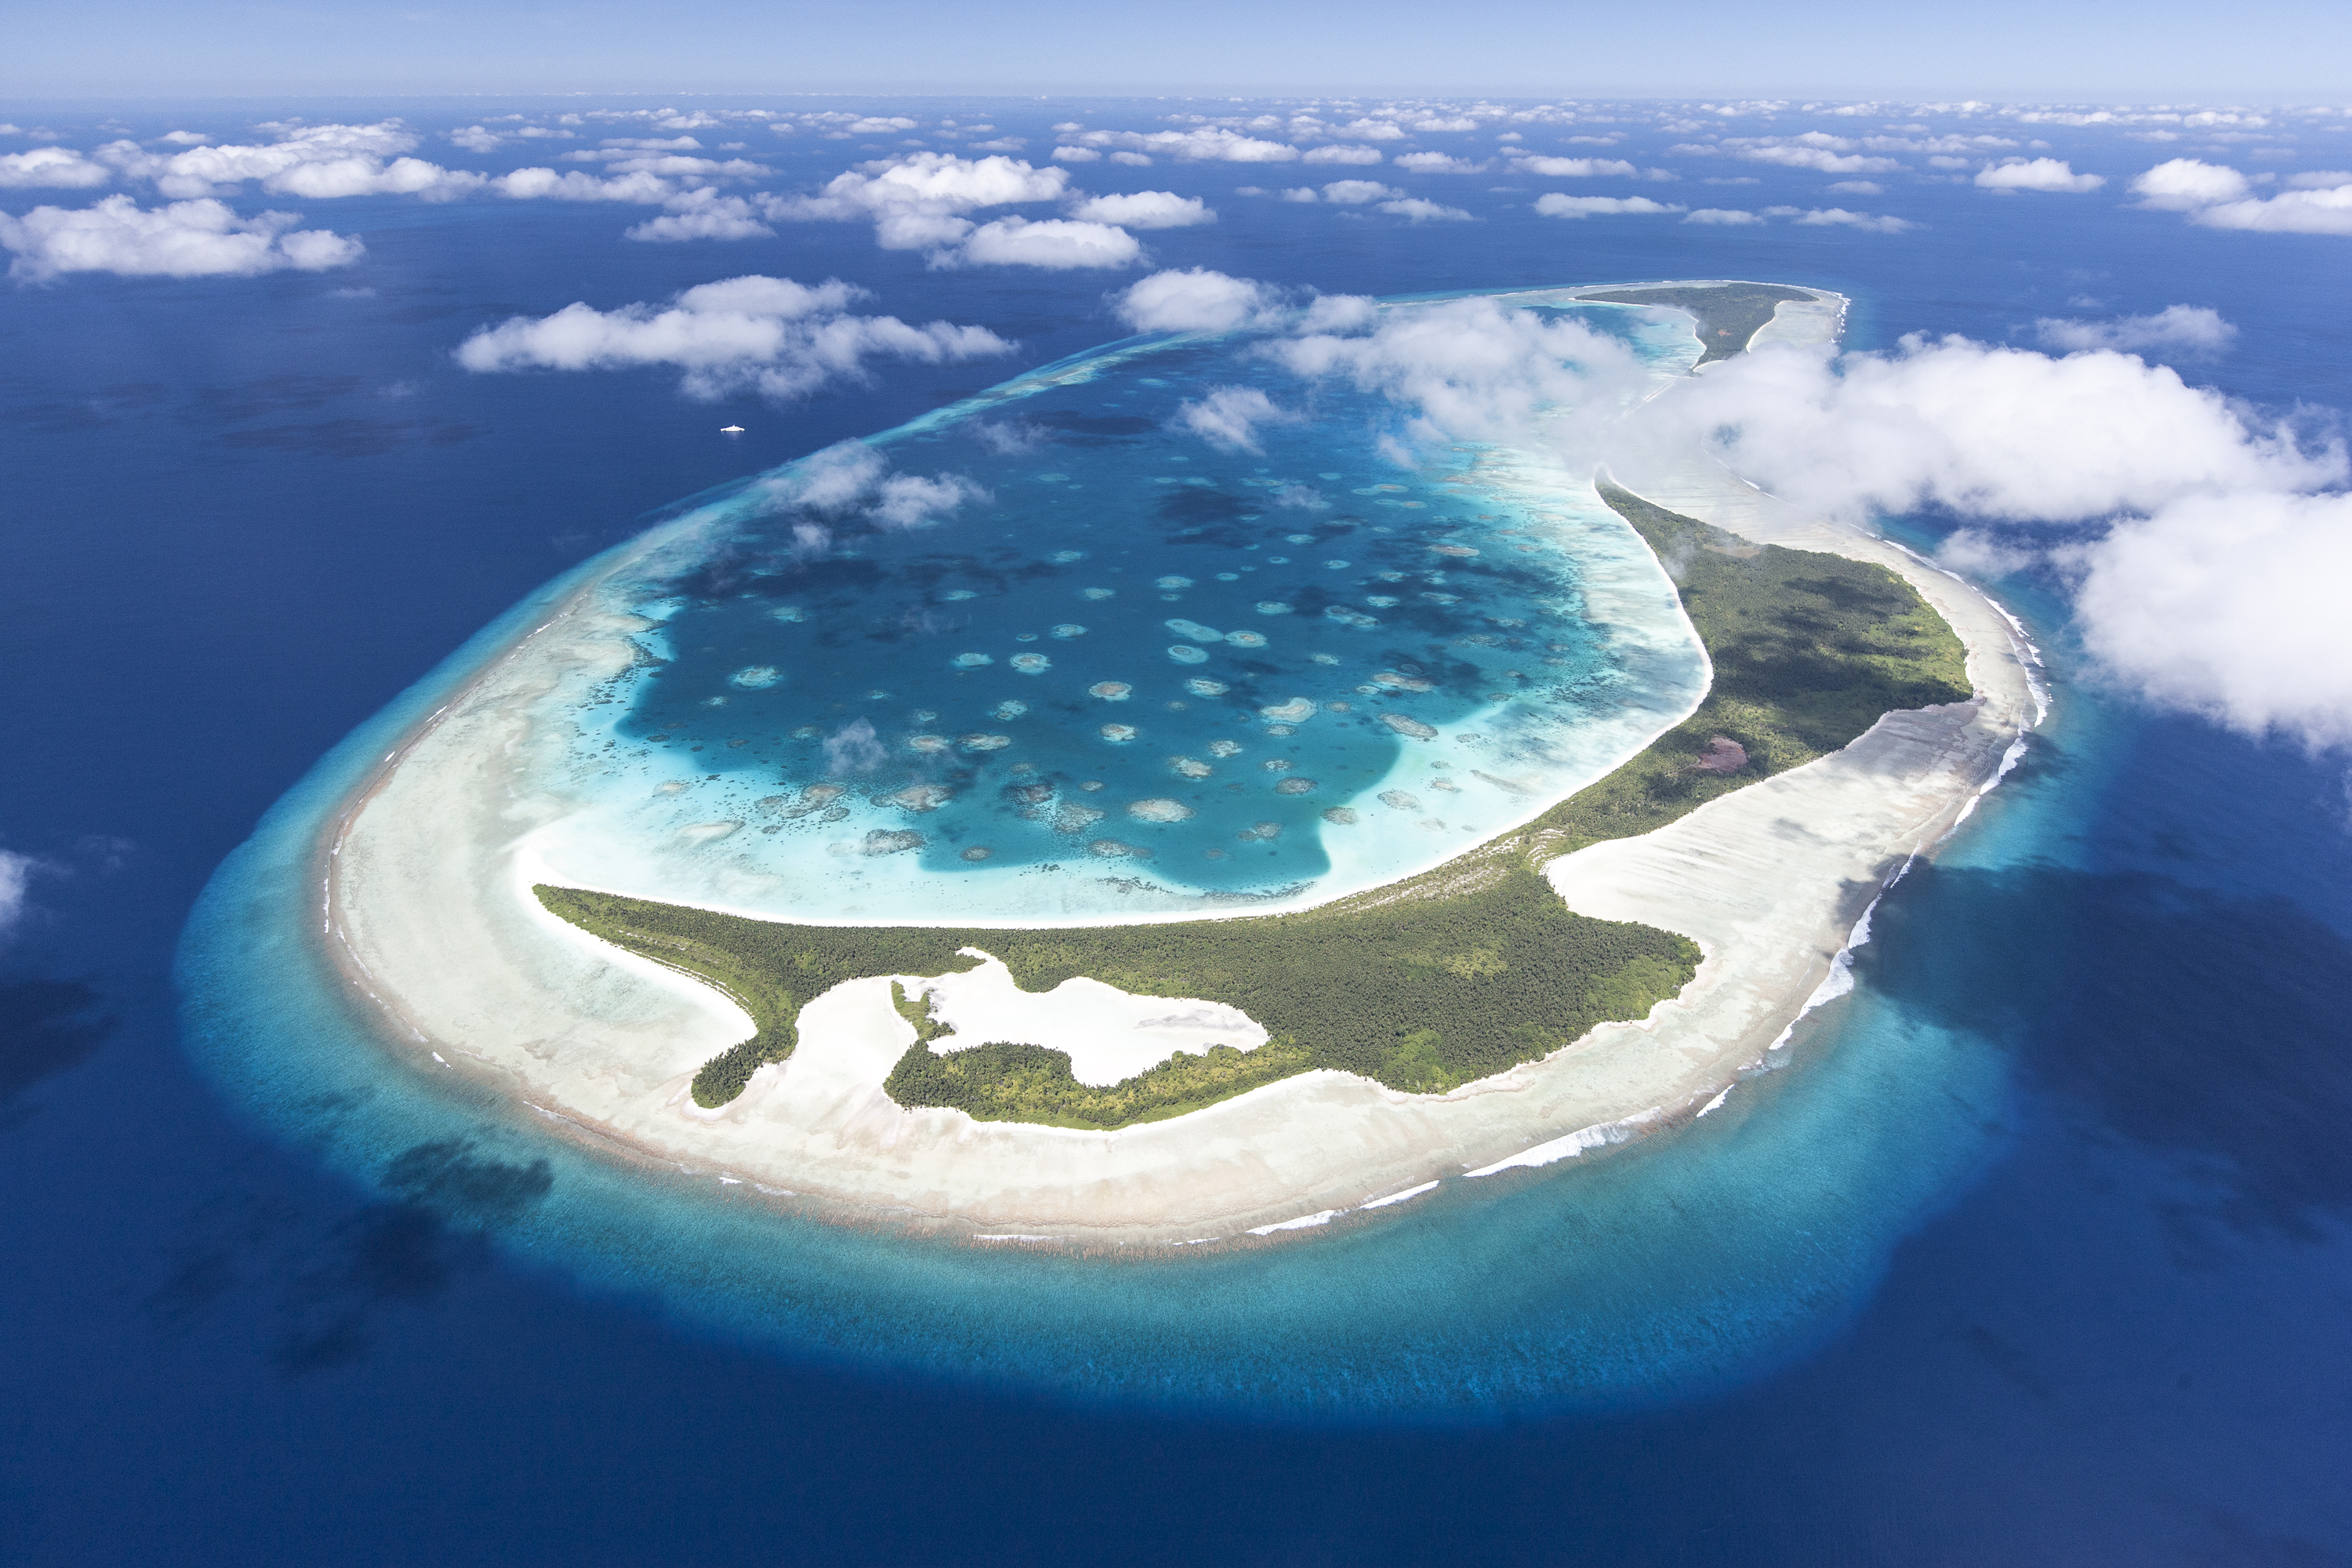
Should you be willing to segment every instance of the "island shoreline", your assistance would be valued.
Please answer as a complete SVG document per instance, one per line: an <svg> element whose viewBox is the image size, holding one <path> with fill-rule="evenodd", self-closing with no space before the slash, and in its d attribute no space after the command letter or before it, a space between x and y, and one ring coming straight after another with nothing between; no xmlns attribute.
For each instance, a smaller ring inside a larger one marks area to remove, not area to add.
<svg viewBox="0 0 2352 1568"><path fill-rule="evenodd" d="M451 1040L438 1038L393 999L398 989L372 970L351 936L352 913L343 882L345 849L365 812L385 794L404 761L465 710L468 698L478 694L498 671L538 637L555 628L593 604L593 596L622 564L618 560L600 573L587 569L550 613L478 661L471 676L446 692L440 706L412 728L393 749L373 765L366 778L344 795L318 834L312 867L323 897L323 927L314 933L331 966L377 1014L410 1037L407 1040L386 1039L386 1045L397 1043L425 1050L446 1068L520 1102L541 1121L577 1134L582 1146L609 1152L627 1150L632 1160L684 1171L678 1148L651 1142L614 1122L582 1114L576 1106L552 1110L535 1102L511 1066L483 1061L481 1068L461 1067L433 1050L435 1044L448 1047L454 1057L481 1060L476 1053ZM1236 1245L1287 1237L1295 1230L1322 1230L1349 1209L1329 1210L1321 1200L1337 1195L1328 1191L1316 1193L1312 1210L1303 1216L1297 1212L1310 1201L1295 1192L1284 1196L1264 1190L1279 1183L1255 1183L1258 1192L1239 1205L1231 1201L1241 1194L1230 1194L1221 1210L1193 1217L1161 1215L1123 1220L1100 1213L1090 1221L1066 1212L1055 1216L1030 1215L1031 1211L974 1213L955 1204L929 1207L910 1196L906 1202L877 1203L873 1199L791 1189L770 1188L746 1175L739 1179L763 1191L779 1193L779 1203L793 1212L816 1214L828 1219L855 1224L878 1223L935 1233L981 1235L1049 1226L1058 1238L1081 1247L1117 1248L1128 1241L1201 1241L1198 1232L1205 1228L1232 1226L1233 1234L1223 1238ZM1517 1166L1549 1162L1529 1160L1530 1154L1557 1143L1573 1145L1591 1134L1593 1141L1552 1157L1566 1158L1605 1148L1632 1132L1645 1135L1695 1120L1718 1107L1737 1079L1715 1088L1714 1097L1702 1105L1698 1094L1685 1095L1672 1103L1631 1110L1614 1118L1599 1120L1528 1143L1515 1152L1489 1148L1495 1158L1475 1166L1473 1162L1441 1161L1445 1177L1484 1176ZM1622 891L1586 874L1594 865L1590 861L1569 871L1568 865L1593 853L1657 840L1703 818L1725 815L1723 810L1783 780L1793 780L1834 760L1834 756L1762 782L1703 805L1685 818L1640 839L1611 841L1551 862L1543 869L1573 907L1585 913L1603 912L1578 901L1606 900ZM1878 876L1850 882L1834 904L1835 924L1827 936L1837 939L1835 948L1817 961L1824 974L1783 1001L1777 1012L1785 1020L1796 995L1808 998L1795 1016L1809 1009L1822 983L1853 945L1857 924L1892 882L1883 879L1885 866L1881 864ZM1524 1079L1529 1071L1586 1054L1595 1037L1610 1031L1654 1034L1663 1023L1675 1022L1674 1009L1688 1006L1680 997L1654 1010L1652 1016L1636 1024L1604 1026L1566 1049L1540 1061L1465 1087L1443 1100L1455 1101L1519 1090L1525 1084L1507 1081ZM1931 855L1974 807L1975 803L2007 770L2003 767L1990 777L1951 778L1942 795L1948 796L1946 810L1931 815L1951 816L1932 843L1915 845L1907 856ZM1236 1117L1265 1108L1249 1102L1301 1099L1301 1087L1308 1079L1339 1078L1346 1075L1316 1073L1266 1085L1194 1115L1204 1117L1234 1110ZM1986 680L1977 673L1979 662L1995 663L1997 650L1986 647L1981 633L1976 637L1931 596L1929 601L1952 626L1969 650L1971 681L1978 693L1969 703L1949 706L1976 710L1969 721L1980 717L1988 695ZM1402 1163L1413 1167L1393 1180L1376 1181L1351 1206L1356 1209L1392 1204L1400 1189L1426 1190L1426 1170L1435 1168L1430 1159L1408 1160ZM1804 542L1819 549L1836 542L1852 547L1844 552L1874 560L1900 548L1871 537L1813 527ZM2005 624L2001 628L2011 663L2023 669L2031 657L2009 614L1975 587L1960 583L1962 592L1997 613ZM1023 1137L1056 1136L1074 1149L1120 1138L1121 1132L1105 1133L1083 1130L1022 1126ZM1885 715L1870 732L1847 749L1850 752L1890 727L1902 730L1904 721L1918 718L1929 710L1904 710ZM1708 980L1708 967L1720 956L1706 936L1686 931L1708 953L1694 989ZM1949 575L1911 555L1910 569L1900 574L1919 588L1921 576L1933 572L1949 579ZM1757 1025L1736 1032L1741 1047L1728 1048L1719 1041L1715 1055L1725 1056L1753 1046ZM675 986L692 989L707 999L711 995L703 981L672 973L664 977ZM548 916L550 923L563 930L569 938L584 944L593 940ZM1706 520L1751 538L1754 534L1718 515ZM1377 1095L1402 1102L1426 1098L1402 1096L1367 1085ZM1674 506L1672 500L1630 486L1660 505ZM1261 911L1244 907L1215 913L1244 917ZM697 1154L711 1169L730 1169L724 1162L709 1161L708 1155ZM607 948L595 954L601 963L613 963L615 955ZM810 1005L812 1011L850 986L846 984ZM1780 1023L1775 1034L1783 1039L1793 1020ZM1127 924L1139 921L1108 919L1090 923ZM959 921L941 924L981 925L986 921ZM961 1112L929 1112L929 1116L960 1117ZM1722 479L1734 486L1741 482L1726 473ZM1608 918L1645 918L1609 912ZM1891 857L1900 864L1908 865L1908 858ZM1214 918L1204 911L1188 918ZM365 1016L370 1008L364 1005L355 1009ZM1838 300L1838 314L1843 316L1843 301ZM1054 925L1079 923L1056 921ZM1593 285L1602 289L1622 286ZM2004 757L2012 749L2004 745ZM1192 1233L1179 1237L1174 1232ZM2016 733L2032 727L2026 723Z"/></svg>

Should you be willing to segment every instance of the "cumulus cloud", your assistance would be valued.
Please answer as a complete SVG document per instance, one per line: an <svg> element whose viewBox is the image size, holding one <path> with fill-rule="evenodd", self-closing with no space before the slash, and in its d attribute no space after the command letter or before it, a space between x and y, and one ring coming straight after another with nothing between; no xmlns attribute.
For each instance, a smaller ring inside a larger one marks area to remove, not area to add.
<svg viewBox="0 0 2352 1568"><path fill-rule="evenodd" d="M1124 267L1140 258L1140 246L1124 229L1087 219L1030 221L1013 216L982 225L963 216L984 208L1058 200L1067 195L1068 171L1056 165L1039 168L1003 154L971 160L944 153L926 152L870 163L838 175L814 196L770 200L765 210L772 219L872 220L882 248L929 250L933 266L998 264L1061 268ZM1164 205L1133 197L1139 209L1171 213L1181 204L1169 193L1147 193L1165 199Z"/></svg>
<svg viewBox="0 0 2352 1568"><path fill-rule="evenodd" d="M2184 211L2235 200L2247 195L2250 187L2246 178L2235 169L2180 157L2158 164L2134 179L2130 189L2141 197L2140 205L2164 210Z"/></svg>
<svg viewBox="0 0 2352 1568"><path fill-rule="evenodd" d="M1058 168L1034 168L1026 162L998 154L972 160L944 153L928 152L864 164L835 176L815 195L784 201L780 216L799 219L835 220L878 219L894 214L957 215L988 207L1059 200L1066 190L1067 171Z"/></svg>
<svg viewBox="0 0 2352 1568"><path fill-rule="evenodd" d="M2087 649L2104 667L2155 702L2195 711L2243 731L2284 731L2312 745L2352 745L2352 661L2343 658L2344 584L2352 581L2352 495L2267 494L2189 495L2116 528L2083 553L2076 606Z"/></svg>
<svg viewBox="0 0 2352 1568"><path fill-rule="evenodd" d="M1676 401L1679 415L1717 434L1717 447L1738 470L1807 509L1856 521L1873 510L1899 513L1933 504L1967 517L2080 522L2126 510L2148 510L2197 492L2309 488L2340 479L2345 469L2341 448L2305 452L2288 426L2252 418L2213 391L2189 387L2174 370L2109 350L2083 352L2058 358L1956 338L1912 337L1890 353L1852 353L1834 363L1828 353L1781 348L1760 349L1712 368Z"/></svg>
<svg viewBox="0 0 2352 1568"><path fill-rule="evenodd" d="M1892 173L1903 169L1901 162L1888 157L1835 152L1826 147L1800 144L1776 143L1733 148L1734 155L1745 160L1828 174L1856 174Z"/></svg>
<svg viewBox="0 0 2352 1568"><path fill-rule="evenodd" d="M1192 226L1218 221L1216 213L1200 197L1183 197L1164 190L1100 195L1083 200L1069 210L1072 218L1132 228L1153 229Z"/></svg>
<svg viewBox="0 0 2352 1568"><path fill-rule="evenodd" d="M2034 322L2041 342L2062 351L2115 350L2124 352L2167 350L2209 354L2224 351L2237 336L2237 329L2210 308L2176 305L2153 314L2121 317L2106 321L2042 318Z"/></svg>
<svg viewBox="0 0 2352 1568"><path fill-rule="evenodd" d="M705 239L728 240L773 237L774 231L761 221L752 203L742 197L725 195L707 187L668 199L665 215L638 224L624 231L625 239L662 244Z"/></svg>
<svg viewBox="0 0 2352 1568"><path fill-rule="evenodd" d="M89 271L150 277L249 276L278 270L323 270L352 264L365 251L361 240L325 230L294 230L299 215L269 211L244 219L217 199L197 199L142 211L129 195L116 195L81 210L37 206L19 218L0 213L0 247L16 254L9 276L22 280L41 281L65 273Z"/></svg>
<svg viewBox="0 0 2352 1568"><path fill-rule="evenodd" d="M1434 152L1421 152L1399 155L1393 161L1396 166L1419 174L1466 174L1483 173L1493 166L1490 162L1474 162Z"/></svg>
<svg viewBox="0 0 2352 1568"><path fill-rule="evenodd" d="M1319 295L1313 300L1295 324L1296 331L1302 334L1332 333L1342 334L1353 332L1370 326L1378 317L1378 304L1372 297L1358 295Z"/></svg>
<svg viewBox="0 0 2352 1568"><path fill-rule="evenodd" d="M1055 162L1073 163L1090 163L1098 161L1103 157L1103 153L1094 149L1069 145L1057 145L1050 155Z"/></svg>
<svg viewBox="0 0 2352 1568"><path fill-rule="evenodd" d="M1767 220L1754 212L1742 209L1700 208L1689 212L1683 221L1686 223L1719 226L1741 226L1764 224Z"/></svg>
<svg viewBox="0 0 2352 1568"><path fill-rule="evenodd" d="M1246 136L1217 126L1146 133L1133 132L1089 132L1075 141L1097 149L1116 148L1146 157L1155 153L1190 162L1278 163L1297 161L1302 156L1296 146ZM1318 161L1337 161L1327 157Z"/></svg>
<svg viewBox="0 0 2352 1568"><path fill-rule="evenodd" d="M943 473L930 478L915 475L897 475L882 481L869 515L884 529L898 530L935 524L950 518L968 501L984 502L992 499L989 491L963 475Z"/></svg>
<svg viewBox="0 0 2352 1568"><path fill-rule="evenodd" d="M1633 163L1621 159L1521 155L1513 160L1515 166L1525 174L1551 178L1633 177L1640 173Z"/></svg>
<svg viewBox="0 0 2352 1568"><path fill-rule="evenodd" d="M126 178L152 181L159 193L173 197L201 197L233 192L257 181L266 192L319 199L373 194L404 194L445 200L482 187L486 176L446 168L425 160L404 156L417 144L417 137L398 120L364 125L276 122L259 127L278 136L272 143L199 145L175 153L152 153L126 140L99 147L92 156L118 169Z"/></svg>
<svg viewBox="0 0 2352 1568"><path fill-rule="evenodd" d="M1198 436L1222 451L1258 454L1263 450L1257 436L1257 426L1268 424L1296 424L1304 416L1276 405L1264 391L1252 387L1223 386L1211 389L1202 398L1181 403L1176 418L1180 426Z"/></svg>
<svg viewBox="0 0 2352 1568"><path fill-rule="evenodd" d="M110 184L115 175L110 169L76 152L50 145L24 153L0 155L0 188L89 188Z"/></svg>
<svg viewBox="0 0 2352 1568"><path fill-rule="evenodd" d="M1403 197L1405 193L1375 181L1360 180L1343 180L1327 183L1321 189L1322 199L1339 205L1366 205L1379 201ZM1314 193L1307 191L1304 199L1315 200ZM1286 193L1286 197L1295 196L1297 193Z"/></svg>
<svg viewBox="0 0 2352 1568"><path fill-rule="evenodd" d="M1112 298L1113 307L1123 321L1139 331L1226 331L1272 320L1282 305L1279 293L1265 284L1199 267L1154 272Z"/></svg>
<svg viewBox="0 0 2352 1568"><path fill-rule="evenodd" d="M518 317L475 332L456 352L460 365L480 374L542 369L575 371L664 364L682 369L681 391L706 401L745 388L776 398L800 397L834 380L868 381L868 360L889 357L937 363L1010 353L1012 345L982 328L934 321L917 328L890 316L856 316L849 310L866 292L835 279L811 288L785 279L750 275L688 289L665 308L639 303L604 312L578 301L545 318Z"/></svg>
<svg viewBox="0 0 2352 1568"><path fill-rule="evenodd" d="M1658 203L1646 197L1582 197L1553 193L1538 197L1533 209L1542 216L1575 219L1594 216L1664 214L1685 211L1681 205Z"/></svg>
<svg viewBox="0 0 2352 1568"><path fill-rule="evenodd" d="M1557 420L1557 413L1591 405L1616 409L1645 383L1646 373L1622 342L1570 320L1552 321L1485 299L1472 299L1381 315L1369 333L1309 332L1269 345L1269 353L1294 373L1308 377L1346 377L1360 389L1380 394L1411 412L1406 433L1414 439L1530 440L1538 428L1569 431L1579 422Z"/></svg>
<svg viewBox="0 0 2352 1568"><path fill-rule="evenodd" d="M934 266L979 265L1019 265L1050 269L1117 268L1133 265L1141 258L1141 245L1123 229L1097 223L1057 219L1035 222L1012 216L974 228L958 247L934 251L930 259Z"/></svg>
<svg viewBox="0 0 2352 1568"><path fill-rule="evenodd" d="M2183 158L2160 163L2135 179L2131 187L2146 207L2185 212L2192 222L2204 226L2262 232L2352 235L2352 174L2326 171L2293 177L2288 190L2266 198L2252 196L2252 182L2234 168Z"/></svg>
<svg viewBox="0 0 2352 1568"><path fill-rule="evenodd" d="M530 167L484 180L478 188L514 199L657 205L669 201L677 188L660 176L646 170L601 176L576 170L560 172L545 167Z"/></svg>
<svg viewBox="0 0 2352 1568"><path fill-rule="evenodd" d="M2191 221L2205 226L2255 231L2335 235L2352 235L2352 181L2334 188L2294 190L2269 198L2244 200L2200 209L2191 215Z"/></svg>
<svg viewBox="0 0 2352 1568"><path fill-rule="evenodd" d="M2101 175L2074 173L2068 162L2047 157L2028 159L2012 157L1981 169L1974 177L1973 184L1979 188L1999 192L2085 193L2095 190L2106 184Z"/></svg>
<svg viewBox="0 0 2352 1568"><path fill-rule="evenodd" d="M1920 226L1896 216L1870 215L1836 207L1822 209L1801 209L1787 205L1763 208L1764 216L1789 218L1800 226L1850 227L1864 231L1893 234L1906 232Z"/></svg>
<svg viewBox="0 0 2352 1568"><path fill-rule="evenodd" d="M1315 148L1306 153L1301 160L1307 163L1370 166L1383 163L1384 155L1377 149L1362 145L1333 144Z"/></svg>
<svg viewBox="0 0 2352 1568"><path fill-rule="evenodd" d="M1970 521L1947 554L1986 569L2015 570L2041 523L2095 532L2050 552L2074 577L2084 642L2107 673L2154 701L2192 710L2249 731L2281 731L2314 745L2352 744L2352 663L2340 657L2341 585L2352 573L2352 500L2341 492L2348 472L2342 443L2305 440L2293 422L2265 417L2110 346L2084 346L2062 359L1953 338L1912 337L1885 355L1768 347L1718 366L1642 414L1684 439L1704 433L1735 469L1805 509L1853 520L1936 506ZM2182 308L2137 321L2170 326L2090 323L2126 333L2168 331L2211 338L2223 325Z"/></svg>
<svg viewBox="0 0 2352 1568"><path fill-rule="evenodd" d="M30 879L35 871L42 868L42 863L31 857L0 848L0 943L9 939L22 921L28 907Z"/></svg>
<svg viewBox="0 0 2352 1568"><path fill-rule="evenodd" d="M1473 221L1473 215L1465 210L1419 198L1407 197L1380 203L1379 211L1407 218L1416 224L1428 221Z"/></svg>
<svg viewBox="0 0 2352 1568"><path fill-rule="evenodd" d="M799 554L819 553L832 545L835 530L862 517L885 531L935 525L950 519L966 504L990 502L992 493L964 475L944 471L931 476L891 473L887 458L874 447L855 439L837 443L793 464L781 474L758 482L767 512L803 514L794 531Z"/></svg>

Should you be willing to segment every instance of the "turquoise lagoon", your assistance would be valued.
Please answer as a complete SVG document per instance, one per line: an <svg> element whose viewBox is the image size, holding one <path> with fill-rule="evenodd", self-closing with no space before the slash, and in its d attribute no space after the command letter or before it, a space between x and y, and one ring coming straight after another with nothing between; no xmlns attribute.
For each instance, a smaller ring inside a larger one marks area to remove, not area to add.
<svg viewBox="0 0 2352 1568"><path fill-rule="evenodd" d="M635 668L547 718L574 742L530 781L573 804L531 847L555 879L783 918L858 921L1097 920L1309 903L1425 868L1524 820L1606 771L1690 710L1706 689L1706 659L1648 550L1579 477L1537 455L1474 443L1421 449L1418 467L1400 466L1401 410L1376 392L1292 376L1248 333L1136 340L1045 368L893 431L793 463L698 507L606 559L585 591L598 607L640 622ZM1682 316L1537 295L1517 300L1580 320L1630 347L1657 387L1686 371L1698 349ZM1261 393L1289 417L1258 423L1249 449L1218 446L1186 426L1187 411L1231 388Z"/></svg>
<svg viewBox="0 0 2352 1568"><path fill-rule="evenodd" d="M1470 732L1497 751L1561 745L1579 714L1625 707L1634 678L1578 607L1580 574L1614 530L1563 496L1483 479L1475 449L1402 476L1361 455L1382 411L1366 402L1358 426L1270 436L1262 457L1183 449L1164 428L1189 387L1234 377L1228 347L1179 341L1056 366L874 442L904 469L962 471L992 496L931 527L828 540L819 571L794 576L789 517L749 486L719 493L521 603L323 759L215 875L184 939L179 972L195 1054L248 1112L387 1200L425 1200L521 1258L714 1333L796 1357L1019 1387L1082 1402L1244 1409L1280 1418L1452 1420L1685 1399L1750 1376L1820 1342L1868 1294L1895 1243L1992 1153L2011 1088L1982 1043L1862 990L1821 1009L1705 1120L1601 1155L1472 1182L1265 1243L1081 1256L1015 1243L959 1244L816 1219L751 1187L601 1145L502 1094L420 1072L381 1045L380 1020L329 964L319 932L316 858L341 805L405 733L559 606L593 591L646 615L647 660L579 716L578 776L610 783L591 810L671 809L646 786L686 780L708 801L740 802L744 826L715 842L833 865L915 867L958 908L1007 908L991 877L1065 878L1069 906L1129 897L1139 878L1201 898L1330 884L1341 828L1322 812L1413 780L1416 744L1465 772ZM2065 798L2022 784L2000 792L1952 847L1947 864L2014 865L2065 835ZM1227 738L1318 779L1317 795L1183 788L1167 763ZM1197 798L1195 817L1161 825L1112 814L1073 832L1003 795L1019 761L1076 799ZM1448 828L1382 827L1405 869L1530 812L1522 797L1463 790L1442 808ZM1419 743L1349 713L1392 711L1375 676L1411 661L1440 675L1408 710L1441 735ZM855 776L824 809L761 824L759 799ZM1019 412L1060 438L998 454L974 430ZM1265 635L1265 647L1191 637L1202 662L1171 658L1174 619ZM1612 311L1673 374L1677 319ZM929 813L873 802L927 782L955 791ZM1282 737L1262 710L1300 695L1319 711ZM1330 510L1277 506L1274 481L1313 487ZM1480 551L1437 565L1414 553L1434 538ZM864 835L908 831L922 844L868 856ZM971 755L963 732L1018 734L1016 744ZM1088 846L1112 834L1151 855L1100 855ZM1108 679L1134 688L1123 704L1082 693ZM1010 666L1032 647L1054 662L1034 678ZM995 519L1018 499L1051 524ZM1099 727L1123 721L1144 734L1116 743ZM1265 819L1279 836L1235 837Z"/></svg>

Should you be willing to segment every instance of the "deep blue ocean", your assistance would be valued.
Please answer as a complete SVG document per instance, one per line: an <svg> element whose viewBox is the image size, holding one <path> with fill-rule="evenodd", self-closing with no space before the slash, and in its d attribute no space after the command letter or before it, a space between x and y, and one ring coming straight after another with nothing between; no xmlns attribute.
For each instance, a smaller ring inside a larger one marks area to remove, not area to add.
<svg viewBox="0 0 2352 1568"><path fill-rule="evenodd" d="M2058 703L2021 764L1937 863L1913 870L1879 906L1853 994L1809 1017L1779 1066L1696 1127L1282 1247L1164 1268L929 1249L868 1232L787 1226L531 1140L487 1107L450 1106L334 1050L289 1073L184 1021L180 942L206 882L335 747L428 694L435 667L559 575L714 488L1125 335L1102 296L1133 274L929 268L856 224L804 223L737 244L626 244L613 205L268 198L368 245L345 270L183 281L83 276L0 291L0 439L12 741L0 765L0 847L35 858L26 911L0 960L0 1559L18 1563L2352 1563L2352 826L2345 762L2143 709L2081 668L2061 581L2032 572L1992 584L2050 656ZM1206 195L1223 221L1147 235L1158 263L1375 295L1725 275L1833 288L1853 298L1850 347L1926 331L2020 342L2035 317L2212 305L2241 329L2231 353L2184 371L2259 406L2352 407L2341 239L2201 230L2114 194L2160 153L2112 133L2043 130L2106 195L2042 198L1896 180L1868 205L1924 226L1910 232L1539 218L1490 181L1381 175L1479 218L1423 224L1233 195L1266 172L1223 163L1081 168L1081 184ZM688 401L669 371L477 376L449 357L475 327L585 300L602 310L751 271L863 284L879 311L983 325L1020 345L1009 362L878 365L876 379L792 403ZM484 103L5 106L78 146L184 127L241 139L274 117L469 125ZM1150 130L1171 105L930 102L900 107L1042 138L1061 119ZM1726 203L1821 205L1823 176L1753 163ZM869 151L803 142L769 188L811 189ZM1926 515L1887 524L1923 549L1952 525ZM1643 124L1625 154L1659 157L1673 133Z"/></svg>

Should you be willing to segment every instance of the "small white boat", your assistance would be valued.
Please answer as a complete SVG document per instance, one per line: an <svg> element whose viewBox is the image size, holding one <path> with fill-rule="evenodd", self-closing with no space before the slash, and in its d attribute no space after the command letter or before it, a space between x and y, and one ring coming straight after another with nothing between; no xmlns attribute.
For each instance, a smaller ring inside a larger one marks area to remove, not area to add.
<svg viewBox="0 0 2352 1568"><path fill-rule="evenodd" d="M737 435L744 433L744 427L738 425L731 425L722 427L720 434Z"/></svg>

